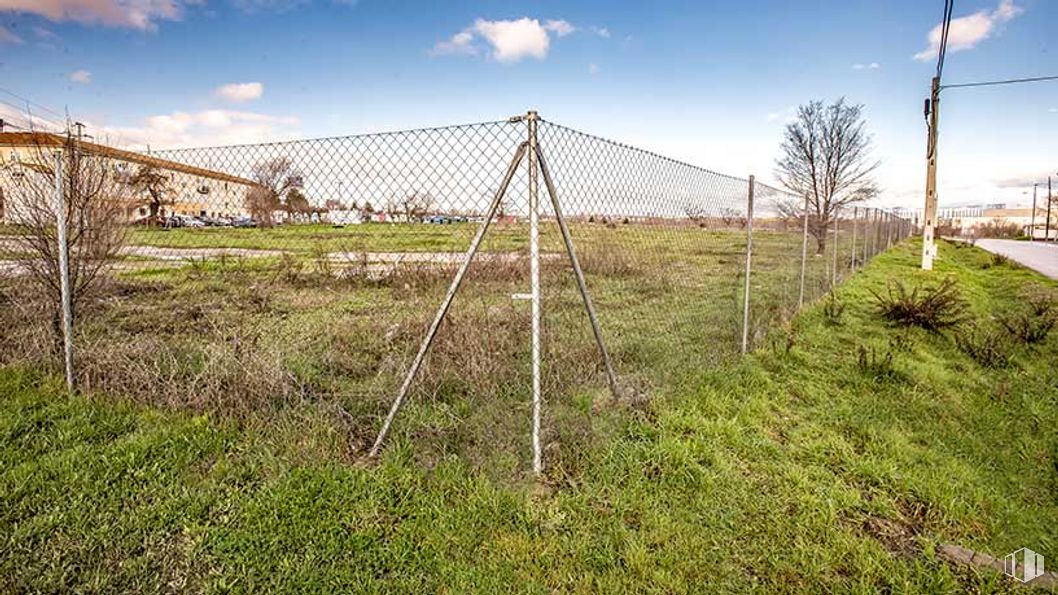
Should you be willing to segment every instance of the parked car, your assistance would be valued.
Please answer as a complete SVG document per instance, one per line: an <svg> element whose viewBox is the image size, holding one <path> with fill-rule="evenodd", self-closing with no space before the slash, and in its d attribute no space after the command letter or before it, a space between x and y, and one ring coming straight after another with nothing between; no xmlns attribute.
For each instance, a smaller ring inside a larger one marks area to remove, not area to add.
<svg viewBox="0 0 1058 595"><path fill-rule="evenodd" d="M247 217L241 217L232 219L231 226L237 228L253 228L257 227L257 222L251 218Z"/></svg>
<svg viewBox="0 0 1058 595"><path fill-rule="evenodd" d="M203 217L199 218L208 226L213 227L223 227L230 226L232 222L229 218L223 217Z"/></svg>

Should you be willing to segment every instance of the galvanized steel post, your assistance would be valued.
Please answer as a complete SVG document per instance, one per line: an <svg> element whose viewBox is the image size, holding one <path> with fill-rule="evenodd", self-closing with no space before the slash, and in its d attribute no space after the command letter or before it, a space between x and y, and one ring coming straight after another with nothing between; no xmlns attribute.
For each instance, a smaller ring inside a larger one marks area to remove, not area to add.
<svg viewBox="0 0 1058 595"><path fill-rule="evenodd" d="M527 115L528 131L528 171L529 175L528 192L530 227L530 266L532 333L531 341L532 361L532 432L533 470L538 476L543 471L541 435L540 437L542 400L541 393L541 303L539 257L539 216L537 130L538 116L536 111L529 111Z"/></svg>
<svg viewBox="0 0 1058 595"><path fill-rule="evenodd" d="M852 271L856 271L857 265L856 244L857 238L858 216L858 207L854 206L852 220L851 258L850 265Z"/></svg>
<svg viewBox="0 0 1058 595"><path fill-rule="evenodd" d="M806 194L804 199L802 233L802 247L801 252L800 275L798 309L802 308L804 304L804 299L806 272L808 231L808 212L809 204L808 195Z"/></svg>
<svg viewBox="0 0 1058 595"><path fill-rule="evenodd" d="M750 174L748 187L747 210L747 238L745 260L745 266L742 333L741 350L743 354L748 353L749 341L750 300L751 284L753 219L754 197L755 177Z"/></svg>
<svg viewBox="0 0 1058 595"><path fill-rule="evenodd" d="M60 300L64 347L64 367L66 384L69 391L74 391L76 387L74 368L74 351L72 293L70 282L67 206L64 194L64 153L56 150L53 154L54 161L55 191L55 203L57 250L60 284Z"/></svg>

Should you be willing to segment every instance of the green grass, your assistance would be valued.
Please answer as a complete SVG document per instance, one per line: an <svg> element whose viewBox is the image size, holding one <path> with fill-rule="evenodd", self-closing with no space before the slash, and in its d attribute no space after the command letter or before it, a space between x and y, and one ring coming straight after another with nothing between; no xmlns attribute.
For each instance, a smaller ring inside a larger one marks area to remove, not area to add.
<svg viewBox="0 0 1058 595"><path fill-rule="evenodd" d="M1012 368L981 369L948 336L890 328L874 315L868 292L896 277L911 281L954 275L979 317L1019 306L1016 290L1040 277L1011 265L985 267L989 257L975 248L943 245L934 274L917 272L918 244L906 243L883 255L841 288L845 311L837 324L827 320L817 303L748 358L688 374L644 409L611 404L591 416L615 424L603 439L582 444L576 469L555 470L555 462L568 460L569 444L550 454L549 489L539 491L529 478L495 477L452 454L421 465L407 433L398 435L377 467L365 468L325 454L338 450L344 435L313 416L311 403L291 407L284 416L240 423L129 404L114 395L65 397L54 379L17 367L0 374L0 591L36 591L539 592L851 591L870 592L1006 591L1011 584L994 572L956 570L932 555L940 543L953 543L999 556L1025 545L1048 556L1058 553L1058 339L1018 351ZM893 355L892 372L881 376L859 370L856 353L861 344ZM419 421L412 414L400 421L405 427Z"/></svg>

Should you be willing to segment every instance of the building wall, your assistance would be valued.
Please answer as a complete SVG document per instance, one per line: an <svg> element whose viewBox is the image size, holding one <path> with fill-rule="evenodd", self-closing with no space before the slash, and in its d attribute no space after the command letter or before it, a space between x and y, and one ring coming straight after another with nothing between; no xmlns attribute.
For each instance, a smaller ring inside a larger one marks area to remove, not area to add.
<svg viewBox="0 0 1058 595"><path fill-rule="evenodd" d="M228 176L215 177L168 169L158 164L157 169L170 176L170 194L158 212L160 216L178 215L220 217L243 217L250 216L245 206L245 194L252 184L223 179ZM22 166L40 160L40 148L33 146L0 146L0 162L4 175L0 175L0 192L4 204L0 206L0 221L11 223L18 210L12 201L18 194L11 189L2 187L12 185L17 172L30 173L30 169ZM130 197L128 213L130 222L146 218L150 212L150 198L144 191ZM142 164L105 156L113 175L119 179L130 179Z"/></svg>

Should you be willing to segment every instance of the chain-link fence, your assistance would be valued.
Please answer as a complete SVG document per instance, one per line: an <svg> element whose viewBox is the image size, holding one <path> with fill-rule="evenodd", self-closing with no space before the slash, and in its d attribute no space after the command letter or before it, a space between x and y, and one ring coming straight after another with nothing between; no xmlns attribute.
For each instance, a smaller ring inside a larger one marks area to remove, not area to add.
<svg viewBox="0 0 1058 595"><path fill-rule="evenodd" d="M911 230L910 223L882 211L855 206L831 208L756 182L717 173L541 120L532 113L508 121L279 143L135 153L50 134L2 134L0 252L5 304L5 362L59 361L65 320L75 348L71 368L78 385L168 405L248 414L309 405L332 407L350 434L350 451L358 456L383 443L379 427L394 428L402 445L428 443L443 453L453 444L473 444L521 459L519 452L533 451L536 471L546 453L552 465L574 465L565 446L592 435L594 412L610 403L637 403L677 386L703 368L759 344L768 331Z"/></svg>

